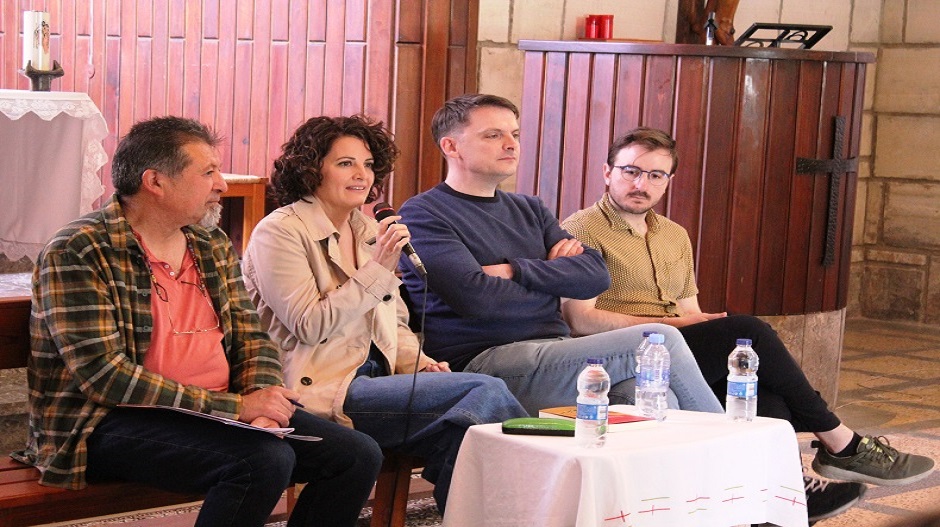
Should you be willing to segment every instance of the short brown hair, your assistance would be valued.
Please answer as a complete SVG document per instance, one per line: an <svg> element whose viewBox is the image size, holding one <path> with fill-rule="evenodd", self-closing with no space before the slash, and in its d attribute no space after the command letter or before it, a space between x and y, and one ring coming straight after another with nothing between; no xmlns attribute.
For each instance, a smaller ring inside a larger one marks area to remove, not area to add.
<svg viewBox="0 0 940 527"><path fill-rule="evenodd" d="M504 108L512 111L518 120L520 110L510 101L500 96L485 94L465 94L453 98L445 102L443 106L436 112L432 120L431 131L435 142L440 146L440 140L457 128L466 124L469 120L470 113L475 109L482 107L495 107Z"/></svg>
<svg viewBox="0 0 940 527"><path fill-rule="evenodd" d="M133 196L140 190L145 170L154 169L173 177L178 176L192 161L182 149L188 143L201 142L215 148L223 141L212 129L196 120L173 116L164 116L141 121L134 124L118 145L112 160L111 178L116 192L119 196Z"/></svg>
<svg viewBox="0 0 940 527"><path fill-rule="evenodd" d="M678 165L679 159L676 147L676 142L667 132L657 129L645 127L638 127L617 138L609 147L607 158L607 166L613 166L616 157L621 150L633 145L639 145L650 151L663 149L668 151L672 159L672 167L669 174L675 173Z"/></svg>
<svg viewBox="0 0 940 527"><path fill-rule="evenodd" d="M349 117L313 117L298 127L294 134L282 147L283 154L273 162L272 189L275 199L282 207L314 193L323 181L321 172L323 161L337 139L347 136L358 138L366 144L373 158L374 181L366 202L373 202L381 195L385 179L392 171L399 152L392 135L381 122L375 122L363 114Z"/></svg>

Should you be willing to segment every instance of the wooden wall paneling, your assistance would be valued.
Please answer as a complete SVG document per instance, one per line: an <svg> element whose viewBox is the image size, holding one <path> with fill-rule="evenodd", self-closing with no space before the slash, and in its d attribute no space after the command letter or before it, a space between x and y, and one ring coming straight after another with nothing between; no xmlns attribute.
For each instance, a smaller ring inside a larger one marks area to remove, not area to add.
<svg viewBox="0 0 940 527"><path fill-rule="evenodd" d="M809 240L806 234L812 227L812 197L815 187L814 176L810 174L794 174L791 183L789 208L790 212L786 246L786 259L784 275L784 282L795 286L784 289L782 314L804 313L806 302L806 290L808 281L809 246ZM796 108L794 152L795 157L814 157L816 150L815 145L817 140L823 65L817 62L800 61L800 86Z"/></svg>
<svg viewBox="0 0 940 527"><path fill-rule="evenodd" d="M254 172L251 174L261 176L268 175L273 160L281 154L281 147L286 141L288 114L291 103L288 97L287 88L289 49L287 40L272 40L270 47L270 76L266 80L268 84L268 112L267 119L268 125L267 138L267 151L263 160L258 163L264 167L262 172Z"/></svg>
<svg viewBox="0 0 940 527"><path fill-rule="evenodd" d="M644 99L646 67L646 58L641 55L620 55L616 57L617 65L616 97L615 102L613 128L613 137L621 136L627 131L640 125Z"/></svg>
<svg viewBox="0 0 940 527"><path fill-rule="evenodd" d="M398 43L397 52L394 125L396 134L396 142L402 153L398 161L390 189L391 205L398 207L409 197L418 193L421 185L420 158L421 140L419 134L414 132L421 128L421 103L422 51L420 44Z"/></svg>
<svg viewBox="0 0 940 527"><path fill-rule="evenodd" d="M695 248L696 272L701 308L707 312L721 312L727 309L725 297L729 254L720 245L710 244L705 240L728 240L731 234L731 175L733 171L736 139L728 124L738 120L738 97L739 61L727 58L713 58L710 63L705 144L705 160L703 168L704 185L701 197L701 214L709 216L709 221L701 221L699 231L689 230Z"/></svg>
<svg viewBox="0 0 940 527"><path fill-rule="evenodd" d="M392 87L394 80L394 38L393 23L395 19L395 6L393 0L371 0L369 4L370 15L369 19L367 52L367 72L363 108L365 113L384 122L390 126L392 113Z"/></svg>
<svg viewBox="0 0 940 527"><path fill-rule="evenodd" d="M814 179L814 188L812 216L812 223L809 246L808 276L805 312L814 312L825 311L823 293L826 282L827 269L820 265L824 255L826 225L828 216L829 184L829 175L824 173L809 176ZM828 159L832 157L834 128L833 117L838 114L840 107L840 94L842 70L838 63L829 63L825 68L820 112L818 120L817 145L814 157L818 159Z"/></svg>
<svg viewBox="0 0 940 527"><path fill-rule="evenodd" d="M198 118L200 105L202 57L202 6L200 2L191 2L186 5L183 15L185 31L184 44L184 59L183 82L182 86L183 100L182 116L190 118ZM256 21L267 19L266 12L256 14ZM140 95L146 97L146 93Z"/></svg>
<svg viewBox="0 0 940 527"><path fill-rule="evenodd" d="M118 37L120 44L120 69L118 91L120 95L118 99L118 127L113 130L117 138L123 136L133 123L134 115L136 84L136 34L135 30L137 3L122 3L119 14L120 27Z"/></svg>
<svg viewBox="0 0 940 527"><path fill-rule="evenodd" d="M862 115L864 107L864 88L866 84L866 67L855 67L855 80L854 99L852 107L851 121L853 125L849 137L849 145L847 155L850 158L859 156L862 119ZM838 306L843 306L847 304L848 294L849 274L851 269L851 257L852 245L851 240L842 239L840 249L840 279L836 301ZM858 173L854 172L846 176L847 190L843 200L846 212L843 218L842 229L846 232L853 232L855 207L857 191Z"/></svg>
<svg viewBox="0 0 940 527"><path fill-rule="evenodd" d="M222 170L227 173L238 173L233 169L234 147L241 141L241 137L237 137L234 126L236 66L237 11L233 9L218 10L218 49L217 54L219 67L216 73L216 104L213 109L214 113L214 129L226 139L222 151ZM255 174L260 176L265 174Z"/></svg>
<svg viewBox="0 0 940 527"><path fill-rule="evenodd" d="M646 65L646 86L644 91L643 110L643 125L668 131L672 129L673 111L675 92L675 69L676 58L669 56L652 56L647 58Z"/></svg>
<svg viewBox="0 0 940 527"><path fill-rule="evenodd" d="M167 62L166 91L165 103L161 104L165 109L167 115L184 115L185 85L186 81L185 62L187 53L186 40L185 9L176 7L171 3L168 18L170 28L167 46Z"/></svg>
<svg viewBox="0 0 940 527"><path fill-rule="evenodd" d="M669 184L666 213L669 218L683 226L690 232L698 232L700 226L702 187L709 180L703 171L704 139L706 135L706 122L709 79L709 69L705 57L679 57L677 67L675 110L675 116L671 131L673 138L683 138L676 143L680 161L677 174ZM693 255L698 241L693 238Z"/></svg>
<svg viewBox="0 0 940 527"><path fill-rule="evenodd" d="M364 105L366 57L365 43L366 31L365 27L367 16L364 3L360 0L346 0L345 22L346 26L345 36L342 96L342 115L349 115L362 113ZM381 71L376 73L381 75Z"/></svg>
<svg viewBox="0 0 940 527"><path fill-rule="evenodd" d="M443 160L429 131L429 127L434 114L446 99L448 49L450 40L451 15L450 2L439 0L425 2L423 64L422 71L421 118L418 130L419 140L420 186L418 191L430 188L438 184L444 177Z"/></svg>
<svg viewBox="0 0 940 527"><path fill-rule="evenodd" d="M226 171L266 175L283 141L307 116L367 113L395 128L399 140L418 156L410 161L411 175L397 174L399 202L441 181L443 163L429 132L430 117L446 98L475 90L478 0L421 1L381 0L156 0L145 2L125 0L19 0L0 3L0 64L10 65L0 73L2 88L28 88L28 80L14 72L21 55L21 10L46 8L54 19L53 54L66 68L66 77L54 83L53 89L86 90L104 114L110 133L104 145L108 153L136 121L156 115L172 114L201 119L231 140L223 151L223 166ZM414 46L414 53L398 51L405 45Z"/></svg>
<svg viewBox="0 0 940 527"><path fill-rule="evenodd" d="M561 174L561 154L563 146L564 120L563 114L560 110L566 106L567 59L568 55L564 53L549 52L546 56L545 69L545 82L541 107L551 109L543 114L542 128L539 130L540 140L538 156L537 184L537 194L552 211L558 213L560 180Z"/></svg>
<svg viewBox="0 0 940 527"><path fill-rule="evenodd" d="M762 178L766 184L761 205L757 274L757 285L754 310L758 314L780 313L783 305L784 284L779 278L784 275L786 257L784 241L788 232L788 224L791 180L795 171L795 159L793 145L796 122L794 109L798 103L799 63L792 61L772 61L770 94L771 103L768 122L766 151L763 156L766 161Z"/></svg>
<svg viewBox="0 0 940 527"><path fill-rule="evenodd" d="M72 1L64 3L60 0L53 0L49 5L51 27L57 28L56 33L52 38L56 43L55 45L61 58L60 64L64 62L71 65L71 74L58 78L60 91L75 91L76 84L75 80L76 64L75 58L76 36L75 24L76 20L75 5ZM54 20L52 17L54 11L56 15Z"/></svg>
<svg viewBox="0 0 940 527"><path fill-rule="evenodd" d="M345 46L342 94L342 115L350 115L362 113L364 104L365 72L365 46L359 42L347 42Z"/></svg>
<svg viewBox="0 0 940 527"><path fill-rule="evenodd" d="M336 116L342 113L342 104L345 52L345 23L341 23L346 15L344 1L329 1L326 6L326 34L324 56L325 61L323 79L323 93L322 114L332 116Z"/></svg>
<svg viewBox="0 0 940 527"><path fill-rule="evenodd" d="M169 41L170 9L168 0L158 0L153 3L152 36L150 48L152 58L150 76L151 77L149 98L150 102L150 115L167 115L167 86L172 67L174 74L178 68L178 63L172 65L169 61Z"/></svg>
<svg viewBox="0 0 940 527"><path fill-rule="evenodd" d="M606 162L608 148L612 138L615 94L616 62L614 55L606 54L595 54L592 65L588 122L584 189L581 199L581 208L587 207L600 199L606 189L603 173L603 166ZM559 216L564 219L566 215Z"/></svg>
<svg viewBox="0 0 940 527"><path fill-rule="evenodd" d="M770 60L750 59L745 61L744 74L747 94L742 100L739 116L734 169L732 178L731 239L729 249L728 281L726 295L729 310L745 313L753 313L757 286L757 275L755 263L760 261L762 256L757 251L760 246L759 234L760 206L763 199L763 154L767 148L765 131L768 125L768 114L770 99Z"/></svg>
<svg viewBox="0 0 940 527"><path fill-rule="evenodd" d="M564 119L560 165L562 176L558 183L558 218L564 218L582 208L582 201L584 194L584 182L586 175L586 140L589 129L587 118L589 114L589 108L591 56L587 54L571 55L568 62L566 88L564 110Z"/></svg>
<svg viewBox="0 0 940 527"><path fill-rule="evenodd" d="M250 40L238 40L235 44L235 54L234 71L235 81L233 85L233 105L231 109L232 114L231 169L232 173L250 173L249 167L251 135L251 112L253 49L254 43Z"/></svg>
<svg viewBox="0 0 940 527"><path fill-rule="evenodd" d="M517 172L516 190L524 194L535 195L537 183L538 165L538 157L540 150L540 132L542 128L541 118L543 113L541 104L531 104L524 100L520 109L520 129L528 132L521 134L520 141L519 168ZM545 75L545 53L527 52L524 58L523 90L529 100L542 102L544 98Z"/></svg>
<svg viewBox="0 0 940 527"><path fill-rule="evenodd" d="M824 269L824 277L825 285L823 295L823 305L825 310L834 310L838 304L839 286L843 268L847 268L850 261L843 261L843 248L847 233L851 236L853 225L845 222L846 217L853 217L855 202L854 191L855 183L853 179L855 174L844 174L839 181L838 194L839 198L835 223L843 228L837 228L834 249L834 260L832 265ZM840 151L840 157L845 158L853 157L851 146L854 140L853 129L849 126L850 120L854 114L855 92L856 73L857 65L853 64L840 64L839 68L840 72L839 100L835 115L846 117L846 126L843 144ZM828 183L832 176L827 174L825 177ZM848 230L842 230L846 225Z"/></svg>
<svg viewBox="0 0 940 527"><path fill-rule="evenodd" d="M248 174L262 175L267 173L269 165L268 154L268 138L271 131L270 115L271 47L271 13L269 0L257 0L254 17L251 79L250 116Z"/></svg>
<svg viewBox="0 0 940 527"><path fill-rule="evenodd" d="M466 4L466 26L467 30L465 35L463 44L464 50L464 73L463 88L464 93L475 93L478 91L477 78L477 50L479 19L479 6L480 0L464 0ZM458 94L453 92L450 97ZM457 83L454 82L455 88Z"/></svg>

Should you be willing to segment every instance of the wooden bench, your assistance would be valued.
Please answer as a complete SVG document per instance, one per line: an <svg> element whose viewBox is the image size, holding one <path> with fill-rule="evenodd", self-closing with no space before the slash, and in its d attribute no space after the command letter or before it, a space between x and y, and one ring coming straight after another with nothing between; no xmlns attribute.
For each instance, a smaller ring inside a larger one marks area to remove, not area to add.
<svg viewBox="0 0 940 527"><path fill-rule="evenodd" d="M77 491L38 485L39 471L33 467L22 464L6 456L4 451L0 456L0 527L15 527L70 520L187 503L202 500L201 495L172 493L137 484L117 483L96 484ZM377 481L373 502L372 527L403 527L413 468L423 466L417 458L388 453ZM30 299L28 290L19 295L7 294L0 296L0 369L26 367L29 354L29 326ZM288 515L293 508L294 494L293 487L287 490Z"/></svg>

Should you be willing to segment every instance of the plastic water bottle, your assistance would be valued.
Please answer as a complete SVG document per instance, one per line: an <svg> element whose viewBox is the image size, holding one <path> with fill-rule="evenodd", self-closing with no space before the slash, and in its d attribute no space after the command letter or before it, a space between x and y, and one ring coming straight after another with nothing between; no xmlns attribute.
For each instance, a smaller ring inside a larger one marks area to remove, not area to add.
<svg viewBox="0 0 940 527"><path fill-rule="evenodd" d="M736 346L729 356L728 361L729 374L727 378L726 415L733 421L752 421L757 414L757 386L758 378L756 373L759 365L759 360L758 356L751 346L753 342L749 339L737 339Z"/></svg>
<svg viewBox="0 0 940 527"><path fill-rule="evenodd" d="M635 353L635 357L638 364L646 350L648 349L649 345L649 336L656 332L652 331L644 331L642 334L643 338L641 342L636 349Z"/></svg>
<svg viewBox="0 0 940 527"><path fill-rule="evenodd" d="M603 366L603 360L596 358L589 358L587 367L580 373L577 382L578 395L577 400L577 414L575 428L575 442L580 446L591 448L602 447L606 440L610 382L610 378Z"/></svg>
<svg viewBox="0 0 940 527"><path fill-rule="evenodd" d="M658 333L653 333L648 337L649 345L637 363L636 390L636 404L644 416L655 418L660 421L665 420L667 407L667 392L669 387L670 373L670 354L663 344L664 336Z"/></svg>

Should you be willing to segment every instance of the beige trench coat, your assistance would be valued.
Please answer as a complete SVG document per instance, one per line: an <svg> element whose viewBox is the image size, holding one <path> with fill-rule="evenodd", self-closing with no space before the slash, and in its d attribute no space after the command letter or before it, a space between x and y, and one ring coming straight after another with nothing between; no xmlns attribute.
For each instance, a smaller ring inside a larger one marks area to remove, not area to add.
<svg viewBox="0 0 940 527"><path fill-rule="evenodd" d="M419 341L407 326L407 310L398 289L401 282L395 274L371 259L378 223L357 210L353 212L350 222L356 241L357 260L362 263L358 269L341 260L339 234L314 197L308 197L309 203L301 201L279 208L263 219L253 231L242 262L245 285L258 311L262 324L279 347L286 387L301 393L300 402L312 413L347 426L353 425L342 411L346 393L357 369L366 360L372 341L380 349L394 373L410 373L414 370ZM433 361L422 354L416 367L420 370Z"/></svg>

